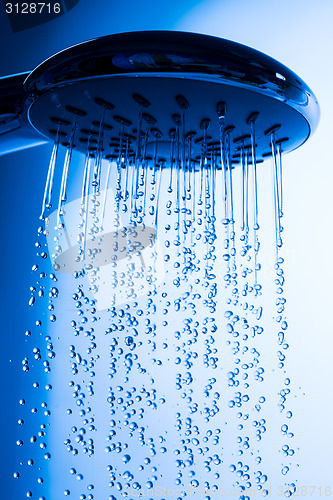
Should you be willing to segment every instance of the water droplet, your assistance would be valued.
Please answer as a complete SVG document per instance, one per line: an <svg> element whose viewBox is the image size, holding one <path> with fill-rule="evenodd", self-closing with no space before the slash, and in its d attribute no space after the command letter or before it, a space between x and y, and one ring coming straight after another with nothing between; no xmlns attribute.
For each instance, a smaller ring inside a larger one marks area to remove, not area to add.
<svg viewBox="0 0 333 500"><path fill-rule="evenodd" d="M289 467L288 466L284 466L281 471L282 474L285 475L286 475L289 470Z"/></svg>

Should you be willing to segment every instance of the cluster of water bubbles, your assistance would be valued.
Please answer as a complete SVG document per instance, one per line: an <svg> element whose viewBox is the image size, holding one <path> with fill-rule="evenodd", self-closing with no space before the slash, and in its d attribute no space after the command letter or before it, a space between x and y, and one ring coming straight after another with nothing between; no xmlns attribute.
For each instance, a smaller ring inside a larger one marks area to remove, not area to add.
<svg viewBox="0 0 333 500"><path fill-rule="evenodd" d="M281 147L271 135L276 246L276 311L274 325L266 330L262 297L255 133L255 119L251 124L251 140L249 145L240 144L240 165L236 167L231 158L231 132L220 122L220 145L210 146L207 134L208 123L202 123L201 154L199 160L191 157L193 137L182 134L181 119L170 139L170 161L158 157L158 133L149 157L144 136L138 135L134 155L131 149L131 139L123 132L116 153L104 161L99 140L94 152L88 145L84 165L81 197L70 208L68 187L76 124L66 151L57 210L52 212L53 189L60 137L58 128L50 163L37 242L37 260L32 269L35 279L29 304L33 310L34 324L26 331L27 351L22 366L28 388L19 403L22 407L17 444L23 450L15 476L29 486L25 495L43 500L70 496L81 500L133 498L183 498L194 496L210 499L229 494L242 500L269 495L270 474L277 475L270 464L269 431L274 433L275 411L280 414L281 475L285 497L290 497L296 490L296 484L287 480L294 465L291 424L292 413L289 408L290 380L285 374L285 358L288 347L285 308L283 259L280 255L282 226L282 176ZM277 345L279 398L265 386L265 377L275 366L265 363L264 346L273 336Z"/></svg>

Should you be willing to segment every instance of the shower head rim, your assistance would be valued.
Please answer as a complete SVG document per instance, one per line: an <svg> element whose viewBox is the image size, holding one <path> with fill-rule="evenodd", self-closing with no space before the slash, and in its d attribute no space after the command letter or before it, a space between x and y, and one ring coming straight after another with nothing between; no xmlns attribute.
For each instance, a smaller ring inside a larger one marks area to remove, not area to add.
<svg viewBox="0 0 333 500"><path fill-rule="evenodd" d="M52 89L56 89L78 81L90 80L95 78L140 77L148 76L182 78L213 81L239 88L247 89L283 102L300 113L308 121L311 136L318 124L320 113L318 102L313 92L302 79L281 63L261 52L236 42L211 36L186 32L164 31L137 32L119 33L87 41L64 50L46 60L30 73L25 82L25 88L27 93L36 97ZM114 64L118 59L118 67Z"/></svg>

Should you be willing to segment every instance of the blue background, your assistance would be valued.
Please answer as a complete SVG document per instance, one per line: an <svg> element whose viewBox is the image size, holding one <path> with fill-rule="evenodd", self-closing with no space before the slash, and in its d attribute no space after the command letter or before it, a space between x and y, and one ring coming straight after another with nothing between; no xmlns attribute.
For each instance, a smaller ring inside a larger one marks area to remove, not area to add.
<svg viewBox="0 0 333 500"><path fill-rule="evenodd" d="M322 113L320 126L314 137L298 151L294 152L285 160L285 242L287 257L286 273L288 278L288 318L292 327L294 348L290 354L293 374L306 396L299 402L297 426L299 439L302 443L302 476L306 485L332 485L331 451L333 443L331 426L333 365L332 360L332 322L331 318L333 269L331 264L332 242L332 155L331 151L333 106L331 97L333 37L332 29L333 7L331 0L265 2L261 0L228 0L192 2L171 1L113 2L80 0L76 7L60 18L32 29L12 33L4 11L0 16L0 32L1 48L0 75L7 75L32 69L50 55L71 45L91 38L116 32L149 29L175 29L200 32L224 37L252 46L278 59L299 74L315 92L321 105ZM31 267L34 262L36 231L50 150L50 146L46 145L0 157L1 177L1 262L2 266L1 323L2 410L1 414L2 444L1 491L3 498L15 499L12 474L15 469L17 422L19 411L17 403L20 396L21 362L26 353L24 332L27 324L27 303L30 297Z"/></svg>

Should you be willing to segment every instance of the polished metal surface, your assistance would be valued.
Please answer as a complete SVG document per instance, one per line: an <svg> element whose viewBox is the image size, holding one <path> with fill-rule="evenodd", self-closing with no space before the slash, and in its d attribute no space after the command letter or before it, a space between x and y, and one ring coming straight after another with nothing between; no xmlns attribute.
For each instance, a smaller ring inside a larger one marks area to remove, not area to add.
<svg viewBox="0 0 333 500"><path fill-rule="evenodd" d="M76 82L98 78L121 76L155 76L176 77L214 82L231 87L245 89L281 102L300 113L309 124L309 135L315 130L319 119L319 106L314 94L304 81L285 66L272 58L258 51L232 41L205 35L182 32L160 31L147 31L116 34L96 39L74 46L55 55L44 62L33 71L26 80L25 87L28 93L36 97L50 91Z"/></svg>
<svg viewBox="0 0 333 500"><path fill-rule="evenodd" d="M28 121L27 116L27 110L29 103L25 101L27 96L23 84L30 72L25 72L0 78L0 156L16 151L40 145L48 140L35 130Z"/></svg>

